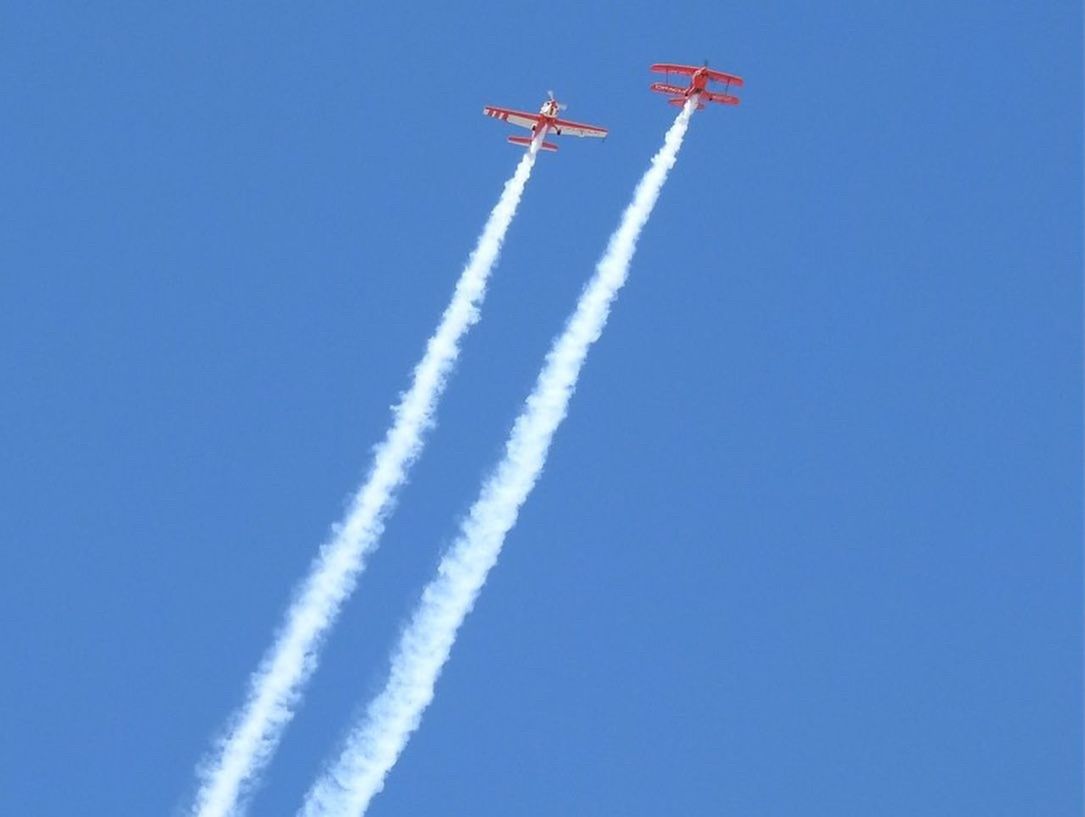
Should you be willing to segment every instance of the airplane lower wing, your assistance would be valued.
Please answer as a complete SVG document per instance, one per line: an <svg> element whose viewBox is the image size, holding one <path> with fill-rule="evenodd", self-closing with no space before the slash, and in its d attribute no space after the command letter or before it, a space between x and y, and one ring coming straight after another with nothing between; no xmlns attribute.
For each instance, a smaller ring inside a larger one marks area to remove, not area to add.
<svg viewBox="0 0 1085 817"><path fill-rule="evenodd" d="M653 83L648 87L652 91L663 93L679 95L684 95L687 89L685 88L664 83Z"/></svg>
<svg viewBox="0 0 1085 817"><path fill-rule="evenodd" d="M722 104L737 105L740 103L740 99L734 96L720 93L710 92L705 92L703 96L712 102Z"/></svg>
<svg viewBox="0 0 1085 817"><path fill-rule="evenodd" d="M696 73L697 67L691 66L663 63L650 65L649 71L657 73L673 73L689 75Z"/></svg>
<svg viewBox="0 0 1085 817"><path fill-rule="evenodd" d="M513 125L531 129L540 121L541 117L535 114L489 106L485 106L483 111L485 115L507 122Z"/></svg>
<svg viewBox="0 0 1085 817"><path fill-rule="evenodd" d="M598 127L559 119L554 122L552 132L558 135L585 137L604 138L608 135L608 130Z"/></svg>

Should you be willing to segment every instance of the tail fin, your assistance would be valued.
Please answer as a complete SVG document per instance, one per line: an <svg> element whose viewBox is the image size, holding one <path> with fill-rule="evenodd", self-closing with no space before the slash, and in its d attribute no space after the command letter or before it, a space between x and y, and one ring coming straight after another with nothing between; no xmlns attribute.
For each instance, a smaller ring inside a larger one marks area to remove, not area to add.
<svg viewBox="0 0 1085 817"><path fill-rule="evenodd" d="M532 143L532 138L515 136L509 136L507 139L509 143L524 147L529 147ZM558 146L552 143L544 142L540 146L540 150L550 152L555 152L558 150Z"/></svg>
<svg viewBox="0 0 1085 817"><path fill-rule="evenodd" d="M668 103L673 105L676 107L683 107L686 103L686 97L678 97L677 99L667 100ZM704 111L704 103L699 100L697 102L697 111Z"/></svg>

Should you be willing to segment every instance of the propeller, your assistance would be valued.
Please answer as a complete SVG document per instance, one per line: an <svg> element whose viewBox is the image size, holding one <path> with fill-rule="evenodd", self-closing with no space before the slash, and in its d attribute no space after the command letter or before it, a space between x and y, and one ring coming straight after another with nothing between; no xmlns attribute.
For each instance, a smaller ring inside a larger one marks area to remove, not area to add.
<svg viewBox="0 0 1085 817"><path fill-rule="evenodd" d="M550 101L557 103L557 108L559 111L567 109L567 105L556 100L553 90L548 90L547 93Z"/></svg>

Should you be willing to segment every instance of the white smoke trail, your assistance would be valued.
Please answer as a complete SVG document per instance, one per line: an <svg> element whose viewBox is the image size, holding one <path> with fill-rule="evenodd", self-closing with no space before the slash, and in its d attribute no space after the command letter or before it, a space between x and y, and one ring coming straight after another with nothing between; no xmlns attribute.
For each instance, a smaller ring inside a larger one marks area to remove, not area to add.
<svg viewBox="0 0 1085 817"><path fill-rule="evenodd" d="M626 279L636 243L678 153L694 109L688 102L666 135L664 144L635 190L634 196L562 334L557 338L507 442L505 456L488 480L461 526L458 537L439 565L437 576L428 584L392 658L389 681L348 737L346 746L335 765L313 786L300 813L305 817L360 817L385 780L433 696L435 683L450 653L458 630L472 606L523 504L542 472L553 435L566 414L568 403L591 344L601 335L613 301Z"/></svg>
<svg viewBox="0 0 1085 817"><path fill-rule="evenodd" d="M534 165L539 146L537 139L521 159L511 179L507 182L456 285L454 294L413 373L412 383L394 411L394 421L382 443L376 447L370 473L352 501L349 511L320 552L289 607L284 624L250 681L247 698L231 720L212 757L200 768L201 783L192 813L198 817L224 817L236 813L257 775L270 759L300 699L302 688L316 667L319 647L380 537L397 492L422 449L424 433L434 424L434 411L459 352L460 340L477 319L487 282Z"/></svg>

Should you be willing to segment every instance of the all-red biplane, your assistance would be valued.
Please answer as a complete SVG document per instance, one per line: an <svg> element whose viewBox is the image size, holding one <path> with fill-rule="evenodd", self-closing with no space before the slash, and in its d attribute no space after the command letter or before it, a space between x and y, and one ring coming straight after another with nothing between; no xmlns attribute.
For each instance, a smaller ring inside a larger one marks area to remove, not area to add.
<svg viewBox="0 0 1085 817"><path fill-rule="evenodd" d="M549 99L542 106L538 114L534 114L503 108L488 106L484 107L484 114L497 119L531 130L531 137L509 136L508 142L525 147L530 146L535 138L543 139L539 149L556 153L558 146L544 140L548 134L583 137L605 138L608 133L607 129L560 119L558 115L566 106L555 99L552 92L548 92Z"/></svg>
<svg viewBox="0 0 1085 817"><path fill-rule="evenodd" d="M668 75L668 83L657 82L650 85L650 90L674 96L668 102L681 108L690 97L697 97L697 110L704 109L704 101L722 104L737 105L740 99L727 93L732 86L741 87L744 83L740 77L707 68L707 59L703 67L661 63L651 65L649 70L655 73L663 73ZM685 75L690 77L689 85L685 88L670 84L669 74ZM720 93L707 88L710 81L725 84L724 92Z"/></svg>

